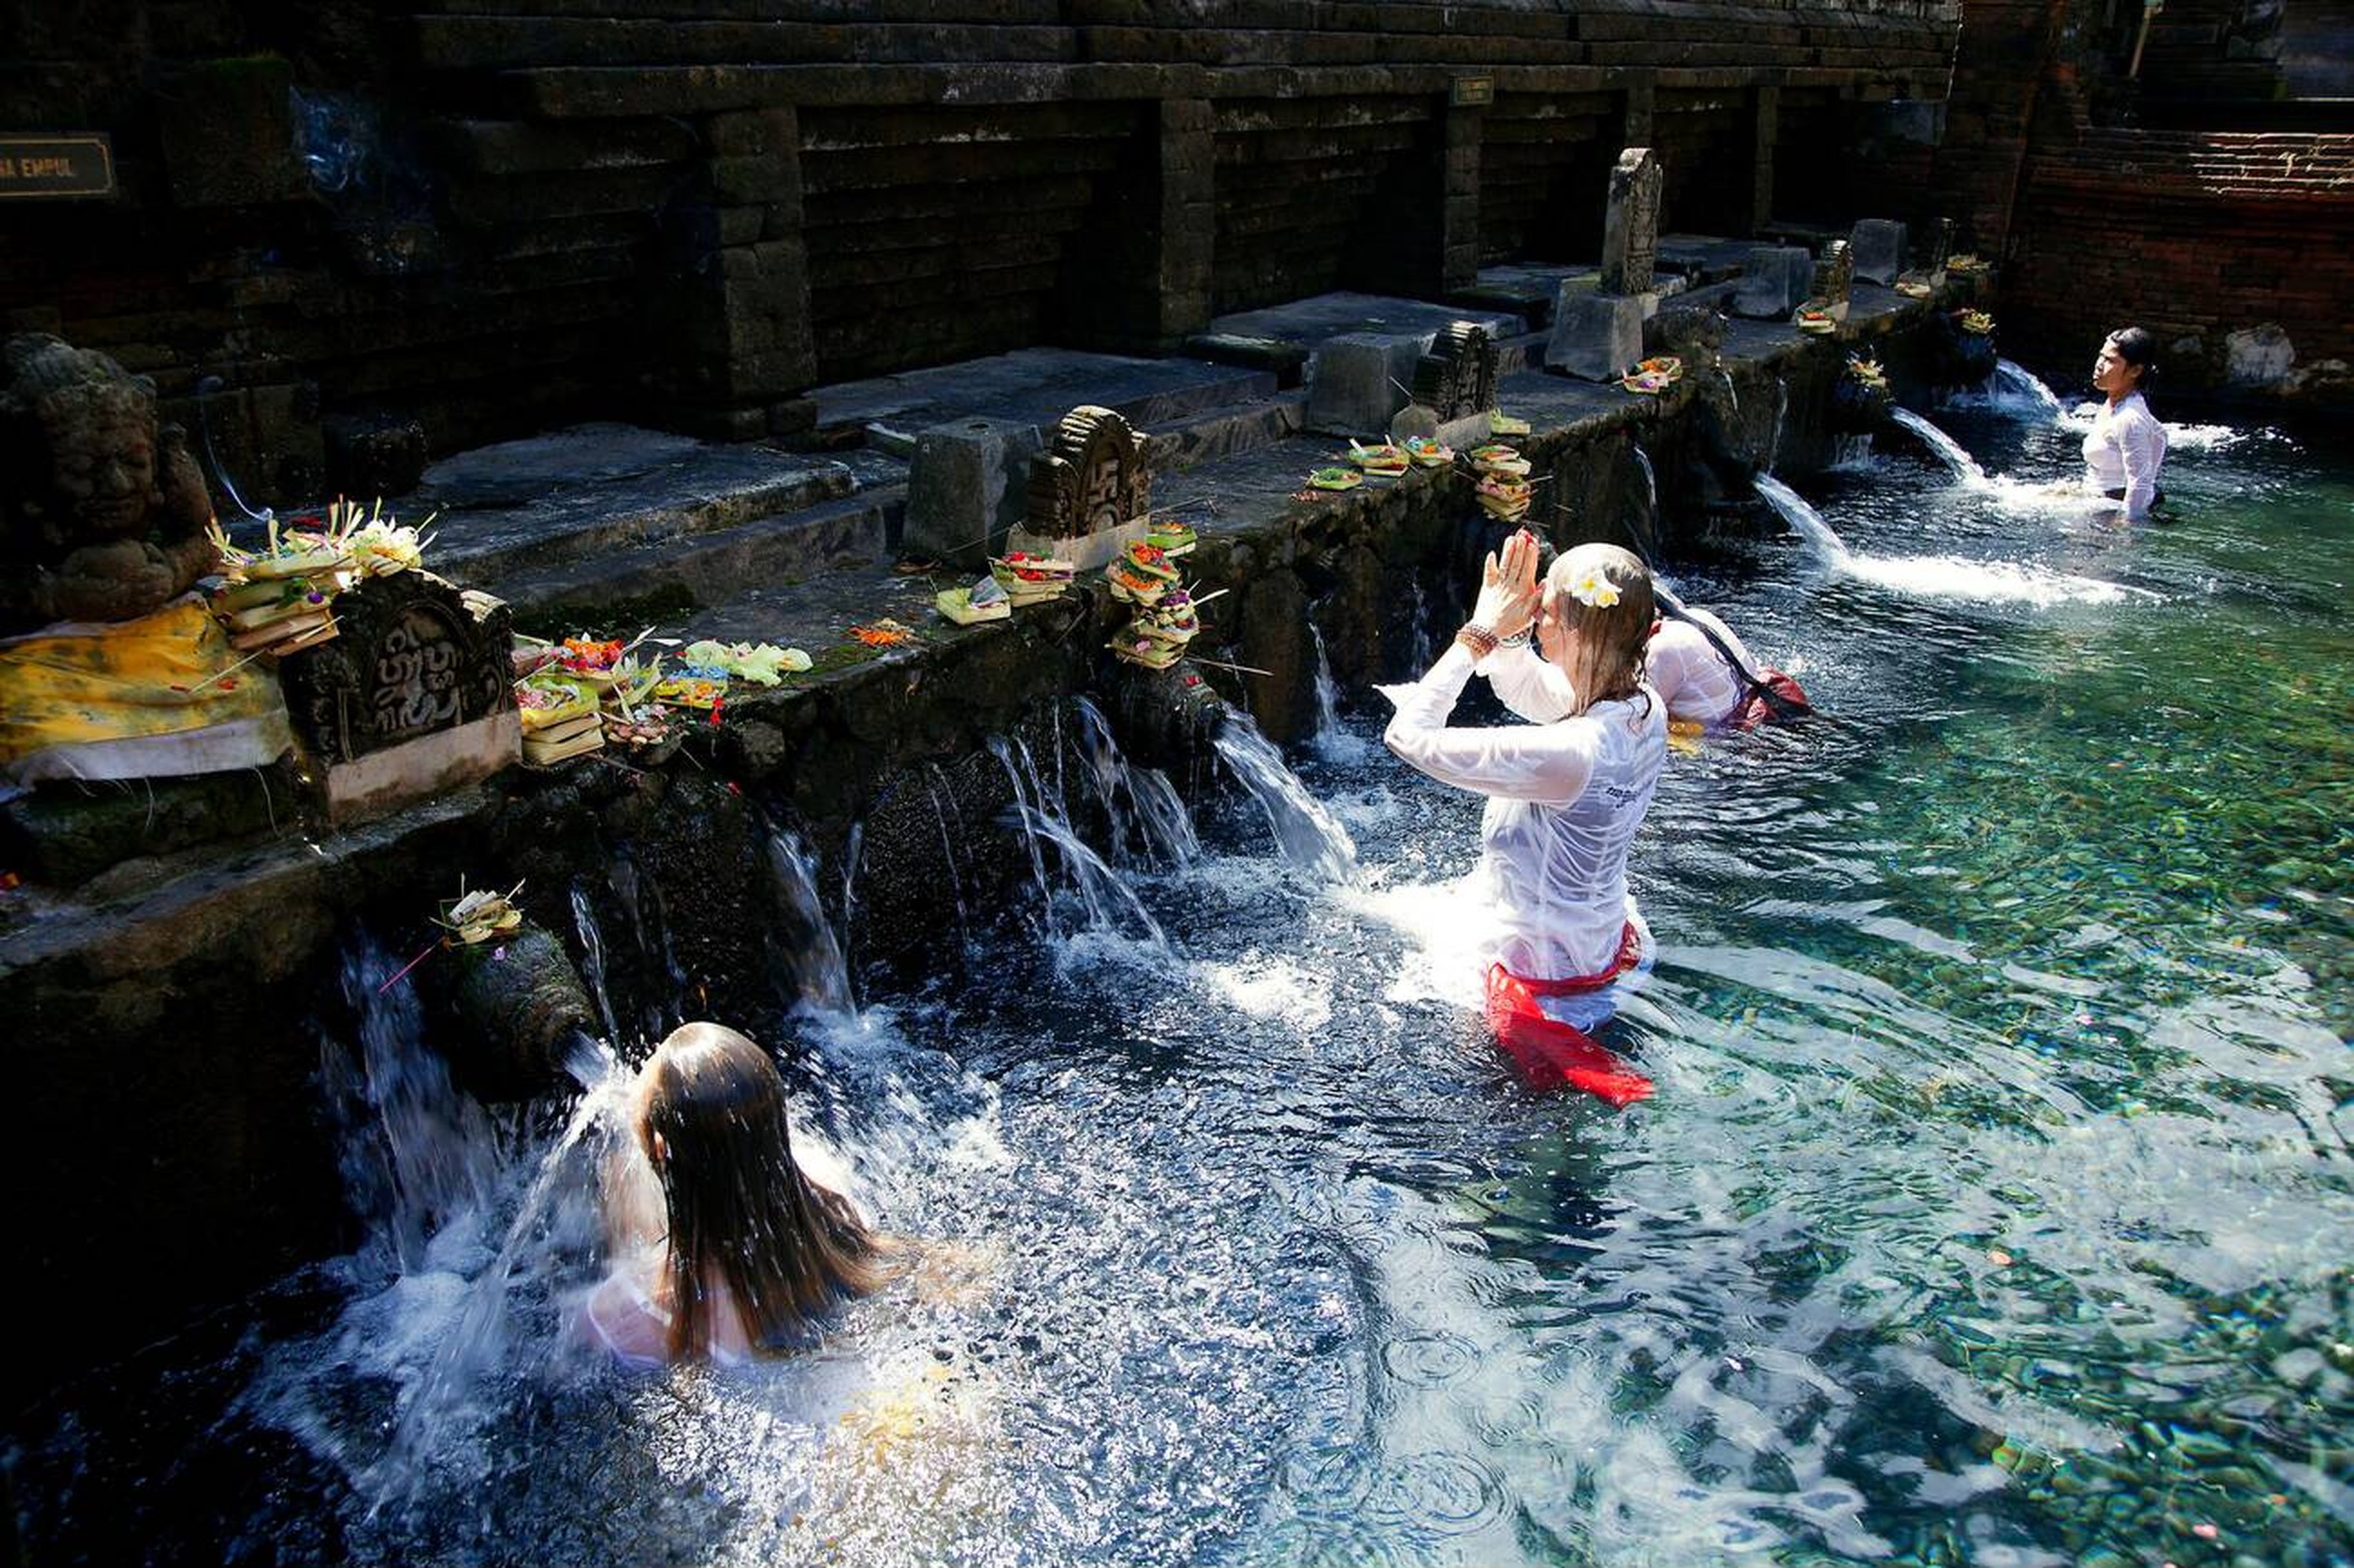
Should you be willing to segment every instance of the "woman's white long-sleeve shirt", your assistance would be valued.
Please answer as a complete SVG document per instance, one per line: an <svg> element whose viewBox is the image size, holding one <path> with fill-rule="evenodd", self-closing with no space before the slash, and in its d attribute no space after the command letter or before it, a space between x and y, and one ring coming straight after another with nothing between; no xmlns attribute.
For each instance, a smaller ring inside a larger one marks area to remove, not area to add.
<svg viewBox="0 0 2354 1568"><path fill-rule="evenodd" d="M1750 694L1744 680L1696 627L1683 620L1668 619L1646 646L1645 681L1665 704L1670 717L1712 727L1729 723ZM1535 723L1551 723L1572 710L1574 701L1568 678L1556 666L1529 647L1501 648L1475 665L1476 673L1487 678L1501 702L1517 715ZM1686 609L1685 614L1704 618L1739 657L1755 664L1744 644L1718 619L1706 610Z"/></svg>
<svg viewBox="0 0 2354 1568"><path fill-rule="evenodd" d="M2126 515L2136 520L2147 516L2157 494L2158 476L2168 450L2164 426L2150 411L2142 394L2136 392L2100 408L2081 447L2093 488L2105 493L2122 490Z"/></svg>
<svg viewBox="0 0 2354 1568"><path fill-rule="evenodd" d="M1598 704L1583 715L1532 726L1450 727L1445 723L1475 666L1469 652L1452 646L1417 683L1384 688L1397 710L1385 734L1386 744L1404 760L1435 779L1489 797L1483 818L1480 876L1501 928L1495 959L1514 975L1543 980L1599 974L1614 962L1626 924L1640 917L1625 882L1628 850L1651 800L1666 752L1666 707L1653 694Z"/></svg>

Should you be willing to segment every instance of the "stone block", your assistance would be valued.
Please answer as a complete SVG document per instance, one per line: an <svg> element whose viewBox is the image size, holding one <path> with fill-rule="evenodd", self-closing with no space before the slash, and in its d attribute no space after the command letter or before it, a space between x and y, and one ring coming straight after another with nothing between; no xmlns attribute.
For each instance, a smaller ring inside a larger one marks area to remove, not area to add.
<svg viewBox="0 0 2354 1568"><path fill-rule="evenodd" d="M1370 438L1387 431L1394 415L1406 404L1416 363L1430 344L1431 334L1355 333L1327 338L1312 354L1309 368L1308 429L1321 432Z"/></svg>
<svg viewBox="0 0 2354 1568"><path fill-rule="evenodd" d="M386 413L331 415L322 422L327 483L337 493L362 500L402 496L416 488L428 461L429 450L423 424L414 417Z"/></svg>
<svg viewBox="0 0 2354 1568"><path fill-rule="evenodd" d="M908 553L977 567L997 540L1023 520L1031 458L1043 449L1040 435L1034 424L974 417L931 427L918 432L908 480L904 541Z"/></svg>
<svg viewBox="0 0 2354 1568"><path fill-rule="evenodd" d="M1556 302L1552 334L1547 345L1545 368L1556 374L1598 381L1614 380L1642 357L1644 314L1641 301L1627 296L1575 291L1565 282Z"/></svg>
<svg viewBox="0 0 2354 1568"><path fill-rule="evenodd" d="M731 111L710 116L705 122L705 138L712 153L721 156L739 156L797 151L799 144L797 116L790 108Z"/></svg>
<svg viewBox="0 0 2354 1568"><path fill-rule="evenodd" d="M1732 301L1733 313L1754 320L1787 320L1808 297L1813 284L1814 266L1812 256L1802 247L1762 247L1750 251L1743 277Z"/></svg>
<svg viewBox="0 0 2354 1568"><path fill-rule="evenodd" d="M241 207L291 200L304 193L305 185L296 164L292 98L292 69L287 61L272 55L194 62L173 72L168 88L153 98L174 203L183 207Z"/></svg>
<svg viewBox="0 0 2354 1568"><path fill-rule="evenodd" d="M798 156L766 154L715 157L708 165L708 182L715 204L722 207L762 204L773 202L799 203L801 194Z"/></svg>
<svg viewBox="0 0 2354 1568"><path fill-rule="evenodd" d="M1856 277L1884 286L1893 283L1903 266L1906 250L1906 226L1899 221L1881 219L1861 219L1854 227L1850 238Z"/></svg>
<svg viewBox="0 0 2354 1568"><path fill-rule="evenodd" d="M327 768L323 787L329 821L339 827L380 817L407 805L490 777L519 758L519 716L511 707L474 721L375 751Z"/></svg>
<svg viewBox="0 0 2354 1568"><path fill-rule="evenodd" d="M2274 388L2287 381L2296 358L2295 344L2287 333L2277 323L2263 323L2252 327L2232 332L2225 336L2225 380L2234 387Z"/></svg>

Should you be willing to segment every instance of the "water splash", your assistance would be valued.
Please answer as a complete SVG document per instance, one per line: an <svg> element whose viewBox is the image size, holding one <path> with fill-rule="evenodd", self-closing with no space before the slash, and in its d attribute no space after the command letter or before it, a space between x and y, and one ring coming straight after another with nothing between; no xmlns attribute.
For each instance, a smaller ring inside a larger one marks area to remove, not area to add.
<svg viewBox="0 0 2354 1568"><path fill-rule="evenodd" d="M323 1063L330 1084L348 1091L332 1100L345 1123L341 1163L355 1208L373 1222L402 1271L422 1266L429 1237L453 1216L486 1203L498 1170L493 1129L477 1103L453 1087L445 1061L424 1044L422 1009L413 987L406 983L382 989L395 967L379 947L362 938L346 951L342 967L343 992L357 1016L357 1061L334 1041L324 1043Z"/></svg>
<svg viewBox="0 0 2354 1568"><path fill-rule="evenodd" d="M1152 861L1172 866L1188 864L1198 858L1202 848L1191 815L1172 781L1160 769L1130 769L1128 777L1139 832Z"/></svg>
<svg viewBox="0 0 2354 1568"><path fill-rule="evenodd" d="M969 946L970 940L969 913L962 893L962 874L956 850L956 834L951 827L949 807L954 798L942 768L935 762L927 781L927 791L933 805L943 853L943 860L956 908L960 938Z"/></svg>
<svg viewBox="0 0 2354 1568"><path fill-rule="evenodd" d="M1655 467L1647 450L1639 441L1630 441L1630 447L1635 460L1643 476L1646 488L1647 518L1656 519L1659 509L1659 488Z"/></svg>
<svg viewBox="0 0 2354 1568"><path fill-rule="evenodd" d="M618 1042L621 1036L608 990L608 968L602 935L584 887L576 883L570 890L570 903L578 936L582 945L585 976L606 1031L606 1039Z"/></svg>
<svg viewBox="0 0 2354 1568"><path fill-rule="evenodd" d="M1908 409L1891 408L1892 418L1920 439L1957 477L1972 488L1986 488L1992 482L1978 461L1949 436L1928 420Z"/></svg>
<svg viewBox="0 0 2354 1568"><path fill-rule="evenodd" d="M1839 435L1831 438L1831 459L1826 466L1826 471L1867 471L1874 466L1872 438L1868 435Z"/></svg>
<svg viewBox="0 0 2354 1568"><path fill-rule="evenodd" d="M1345 829L1322 803L1317 800L1285 763L1280 752L1245 714L1235 713L1222 727L1214 743L1216 751L1265 812L1283 858L1293 866L1336 882L1353 878L1357 866L1355 847Z"/></svg>
<svg viewBox="0 0 2354 1568"><path fill-rule="evenodd" d="M842 896L842 917L839 929L839 942L843 953L846 969L851 955L855 951L858 876L863 865L864 819L854 819L846 837L843 853Z"/></svg>
<svg viewBox="0 0 2354 1568"><path fill-rule="evenodd" d="M816 880L814 854L798 836L779 830L770 835L767 847L768 863L782 920L775 952L779 984L788 1000L824 1013L856 1014L855 1000L843 948L825 914Z"/></svg>
<svg viewBox="0 0 2354 1568"><path fill-rule="evenodd" d="M1199 853L1199 842L1191 817L1171 780L1159 770L1134 768L1129 763L1100 709L1084 695L1072 699L1079 719L1081 744L1097 796L1108 815L1110 860L1120 865L1177 865L1188 863Z"/></svg>
<svg viewBox="0 0 2354 1568"><path fill-rule="evenodd" d="M1320 631L1312 620L1308 623L1313 654L1313 696L1316 718L1307 744L1323 760L1341 765L1362 758L1365 751L1365 743L1347 729L1339 714L1339 690L1331 673L1325 642Z"/></svg>
<svg viewBox="0 0 2354 1568"><path fill-rule="evenodd" d="M489 1266L466 1285L462 1308L441 1339L422 1375L404 1393L390 1444L357 1479L375 1513L393 1502L415 1498L437 1466L464 1462L463 1437L488 1413L470 1397L479 1383L507 1357L519 1292L535 1307L552 1307L567 1260L592 1257L599 1222L599 1174L605 1154L626 1122L632 1075L607 1054L593 1087L579 1097L563 1130L544 1154ZM559 1342L551 1324L532 1338L532 1344L545 1355Z"/></svg>
<svg viewBox="0 0 2354 1568"><path fill-rule="evenodd" d="M1995 372L1989 382L1988 390L1992 400L1999 406L2022 404L2041 417L2057 423L2064 412L2057 394L2041 379L2009 359L1999 359Z"/></svg>
<svg viewBox="0 0 2354 1568"><path fill-rule="evenodd" d="M2031 372L2009 359L2001 359L1986 379L1976 387L1946 394L1939 400L1941 407L1986 410L2006 417L2058 425L2066 423L2065 410L2054 390Z"/></svg>
<svg viewBox="0 0 2354 1568"><path fill-rule="evenodd" d="M1089 932L1118 933L1123 915L1140 928L1146 943L1165 956L1170 949L1165 933L1134 893L1106 861L1081 839L1071 824L1028 805L1018 803L1009 806L1004 820L1022 828L1034 843L1044 841L1059 853L1070 889L1086 915L1080 929Z"/></svg>
<svg viewBox="0 0 2354 1568"><path fill-rule="evenodd" d="M1044 815L1043 795L1026 747L1020 750L1018 766L1014 746L1004 736L991 736L985 744L1006 772L1013 793L1013 823L1023 828L1023 837L1038 895L1044 933L1050 939L1055 936L1054 899L1038 836L1032 824L1034 819Z"/></svg>
<svg viewBox="0 0 2354 1568"><path fill-rule="evenodd" d="M1758 494L1799 536L1808 546L1815 563L1823 568L1835 572L1844 570L1853 560L1850 549L1813 506L1784 482L1767 474L1755 475L1753 483Z"/></svg>
<svg viewBox="0 0 2354 1568"><path fill-rule="evenodd" d="M1754 481L1758 493L1805 541L1816 564L1829 573L1916 597L2024 604L2041 609L2062 603L2113 604L2135 598L2156 602L2162 597L2145 589L2016 563L1971 559L1956 556L1882 556L1853 553L1814 507L1780 481L1760 473Z"/></svg>
<svg viewBox="0 0 2354 1568"><path fill-rule="evenodd" d="M1429 627L1429 605L1421 578L1417 576L1410 579L1409 618L1408 675L1416 676L1428 669L1435 660Z"/></svg>

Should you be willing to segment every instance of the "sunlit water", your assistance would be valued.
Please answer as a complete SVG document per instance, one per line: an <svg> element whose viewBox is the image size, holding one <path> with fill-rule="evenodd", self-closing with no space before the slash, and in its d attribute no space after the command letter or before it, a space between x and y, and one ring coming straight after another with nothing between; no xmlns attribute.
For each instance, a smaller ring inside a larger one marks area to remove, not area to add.
<svg viewBox="0 0 2354 1568"><path fill-rule="evenodd" d="M562 1340L562 1298L581 1283L578 1212L547 1192L562 1107L497 1120L500 1203L303 1275L240 1315L62 1399L15 1466L34 1542L181 1560L1316 1564L2340 1563L2354 1552L2354 1062L2348 1058L2354 473L2279 436L2176 455L2165 525L2017 514L1921 460L1890 457L1808 490L1853 556L1998 563L2144 590L2105 602L1969 598L1818 568L1794 543L1768 540L1739 579L1681 578L1834 716L1672 758L1632 870L1663 954L1616 1033L1659 1090L1629 1112L1518 1090L1467 1011L1476 918L1445 885L1472 863L1478 802L1419 780L1373 747L1302 765L1308 788L1355 846L1354 869L1320 865L1271 777L1202 815L1200 858L1182 871L1067 853L1018 753L1040 873L927 983L868 975L855 1016L797 943L788 989L833 1004L753 1025L789 1052L801 1119L836 1137L881 1221L928 1245L925 1276L849 1309L819 1347L748 1373L624 1378ZM1996 474L2057 474L2075 438L2051 423L1967 409L1940 420ZM447 1368L498 1256L529 1255L486 1367L451 1396ZM1168 946L1099 884L1117 863ZM527 1201L550 1217L519 1247L514 1220ZM1268 766L1244 734L1229 765ZM810 882L780 840L778 874Z"/></svg>

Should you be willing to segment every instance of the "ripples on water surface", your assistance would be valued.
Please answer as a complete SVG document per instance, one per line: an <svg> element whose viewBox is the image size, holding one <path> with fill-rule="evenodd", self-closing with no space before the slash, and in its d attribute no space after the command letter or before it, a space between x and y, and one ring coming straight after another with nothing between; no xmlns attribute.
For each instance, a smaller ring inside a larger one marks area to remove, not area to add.
<svg viewBox="0 0 2354 1568"><path fill-rule="evenodd" d="M1999 560L2144 589L2113 604L1986 602L1806 572L1779 541L1744 582L1685 581L1839 718L1673 759L1634 869L1664 956L1623 1029L1660 1092L1628 1114L1517 1092L1463 1012L1462 914L1438 885L1471 863L1477 806L1342 746L1305 772L1359 846L1353 885L1288 874L1265 856L1266 819L1240 802L1204 824L1211 859L1135 884L1175 952L1100 933L1050 952L1008 938L919 992L871 992L859 1017L794 1025L804 1111L842 1136L888 1225L943 1243L922 1282L858 1306L823 1350L744 1374L627 1381L546 1349L562 1258L515 1301L505 1359L429 1449L413 1489L357 1489L489 1250L486 1237L445 1233L422 1268L356 1257L289 1283L249 1332L122 1402L217 1412L186 1453L140 1462L134 1436L77 1420L17 1462L37 1533L177 1535L192 1559L345 1553L376 1560L1332 1563L2344 1563L2354 1551L2354 1197L2349 1152L2349 486L2348 471L2279 437L2177 452L2169 524L2127 531L2070 514L2023 514L1899 456L1818 488L1822 511L1858 555ZM2062 472L2076 437L1967 410L1939 417L1999 476ZM139 1462L155 1471L121 1518L106 1485Z"/></svg>

